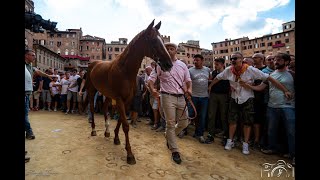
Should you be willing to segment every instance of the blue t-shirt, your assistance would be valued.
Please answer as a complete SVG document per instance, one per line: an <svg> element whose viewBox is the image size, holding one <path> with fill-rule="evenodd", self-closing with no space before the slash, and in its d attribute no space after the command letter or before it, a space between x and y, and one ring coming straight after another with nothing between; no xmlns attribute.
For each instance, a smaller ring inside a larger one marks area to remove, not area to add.
<svg viewBox="0 0 320 180"><path fill-rule="evenodd" d="M277 108L286 108L288 107L295 108L295 97L294 92L295 94L294 84L294 80L292 75L287 71L280 72L278 71L275 71L269 75L278 81L283 85L293 94L293 98L289 100L285 97L285 95L282 90L281 90L276 87L270 82L269 83L269 96L268 107Z"/></svg>

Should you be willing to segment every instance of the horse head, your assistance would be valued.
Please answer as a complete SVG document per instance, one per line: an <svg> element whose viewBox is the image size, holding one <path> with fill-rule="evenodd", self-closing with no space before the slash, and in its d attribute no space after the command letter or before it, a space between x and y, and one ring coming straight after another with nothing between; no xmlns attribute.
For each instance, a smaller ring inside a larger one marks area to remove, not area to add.
<svg viewBox="0 0 320 180"><path fill-rule="evenodd" d="M170 71L170 70L173 65L169 54L165 46L164 45L163 40L158 30L159 30L161 25L161 21L155 26L153 28L154 23L154 19L149 26L146 29L144 35L145 33L145 38L147 42L147 44L145 47L148 49L146 53L148 53L145 55L151 58L160 66L163 71Z"/></svg>

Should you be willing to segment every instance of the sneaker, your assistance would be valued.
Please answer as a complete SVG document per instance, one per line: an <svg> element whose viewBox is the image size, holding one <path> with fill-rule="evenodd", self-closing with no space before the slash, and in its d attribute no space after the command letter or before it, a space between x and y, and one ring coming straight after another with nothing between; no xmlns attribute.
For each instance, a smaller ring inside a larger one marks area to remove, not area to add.
<svg viewBox="0 0 320 180"><path fill-rule="evenodd" d="M290 154L286 153L288 154L283 154L283 157L286 158L290 158Z"/></svg>
<svg viewBox="0 0 320 180"><path fill-rule="evenodd" d="M210 135L208 135L206 140L205 141L206 144L210 144L214 142L214 137Z"/></svg>
<svg viewBox="0 0 320 180"><path fill-rule="evenodd" d="M88 122L91 123L92 123L92 119L90 118L88 118Z"/></svg>
<svg viewBox="0 0 320 180"><path fill-rule="evenodd" d="M165 130L166 129L162 126L158 126L160 127L157 129L156 128L156 132L164 132Z"/></svg>
<svg viewBox="0 0 320 180"><path fill-rule="evenodd" d="M224 146L226 145L228 137L227 139L227 137L223 137L222 142L221 140L221 145Z"/></svg>
<svg viewBox="0 0 320 180"><path fill-rule="evenodd" d="M231 139L227 139L227 142L225 146L225 150L230 150L234 147L234 143Z"/></svg>
<svg viewBox="0 0 320 180"><path fill-rule="evenodd" d="M221 132L214 135L219 138L223 138L224 136L224 132Z"/></svg>
<svg viewBox="0 0 320 180"><path fill-rule="evenodd" d="M186 132L185 130L182 130L178 135L179 138L183 138Z"/></svg>
<svg viewBox="0 0 320 180"><path fill-rule="evenodd" d="M35 139L35 137L33 133L29 134L26 134L26 139L31 140Z"/></svg>
<svg viewBox="0 0 320 180"><path fill-rule="evenodd" d="M151 130L155 130L158 129L158 125L153 125L151 129Z"/></svg>
<svg viewBox="0 0 320 180"><path fill-rule="evenodd" d="M51 112L52 111L49 107L48 111Z"/></svg>
<svg viewBox="0 0 320 180"><path fill-rule="evenodd" d="M145 124L147 125L154 125L154 122L150 121Z"/></svg>
<svg viewBox="0 0 320 180"><path fill-rule="evenodd" d="M172 155L172 159L178 164L180 164L182 161L180 157L180 156L179 152L173 152Z"/></svg>
<svg viewBox="0 0 320 180"><path fill-rule="evenodd" d="M258 142L254 142L252 146L253 150L259 150L260 152L261 148L261 147L259 143Z"/></svg>
<svg viewBox="0 0 320 180"><path fill-rule="evenodd" d="M136 122L131 122L130 124L135 128L137 128L137 126Z"/></svg>
<svg viewBox="0 0 320 180"><path fill-rule="evenodd" d="M205 138L202 136L199 137L199 142L201 143L205 143Z"/></svg>
<svg viewBox="0 0 320 180"><path fill-rule="evenodd" d="M70 111L67 109L65 113L66 115L69 114Z"/></svg>
<svg viewBox="0 0 320 180"><path fill-rule="evenodd" d="M243 148L242 153L246 155L250 154L249 149L249 144L245 142L243 142Z"/></svg>
<svg viewBox="0 0 320 180"><path fill-rule="evenodd" d="M55 107L54 111L56 112L57 110Z"/></svg>
<svg viewBox="0 0 320 180"><path fill-rule="evenodd" d="M261 149L261 152L265 153L263 154L267 154L272 155L270 154L275 154L275 151L274 151L270 149Z"/></svg>

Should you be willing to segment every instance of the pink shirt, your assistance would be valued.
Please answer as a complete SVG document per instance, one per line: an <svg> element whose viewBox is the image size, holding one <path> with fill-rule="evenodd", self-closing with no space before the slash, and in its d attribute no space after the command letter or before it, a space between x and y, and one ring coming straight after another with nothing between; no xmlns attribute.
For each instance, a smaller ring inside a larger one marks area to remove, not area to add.
<svg viewBox="0 0 320 180"><path fill-rule="evenodd" d="M160 66L157 66L157 73L153 70L150 75L148 80L155 82L157 77L157 74L159 75L160 85L160 91L165 92L172 94L184 94L184 91L179 87L181 86L186 88L185 83L191 81L189 71L186 65L182 61L178 60L175 61L171 63L173 63L173 67L172 67L170 72L165 72L161 70ZM178 81L179 85L174 79L174 77Z"/></svg>

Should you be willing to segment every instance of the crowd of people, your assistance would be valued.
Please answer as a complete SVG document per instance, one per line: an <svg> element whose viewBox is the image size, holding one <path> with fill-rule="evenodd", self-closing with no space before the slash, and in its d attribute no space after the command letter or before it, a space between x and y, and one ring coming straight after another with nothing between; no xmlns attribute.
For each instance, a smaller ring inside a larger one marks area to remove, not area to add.
<svg viewBox="0 0 320 180"><path fill-rule="evenodd" d="M231 53L231 66L225 67L225 58L214 59L214 70L204 66L204 57L200 54L194 55L194 66L188 67L184 61L177 58L177 45L173 43L165 43L173 64L173 66L169 72L165 72L153 62L137 75L136 93L127 115L133 128L137 127L143 116L147 117L150 129L159 132L164 132L166 140L166 146L170 150L173 161L178 164L182 162L177 140L187 135L193 125L194 127L193 137L202 144L212 144L216 138L220 138L225 150L230 151L233 147L242 145L242 154L249 155L251 149L267 154L281 154L291 160L292 165L295 165L295 82L294 56L280 52L266 56L260 53L256 53L251 57L245 57L239 52ZM26 80L26 94L25 98L26 110L26 139L30 140L35 138L28 117L28 111L46 110L51 111L63 111L66 115L75 113L87 114L90 123L90 114L83 105L86 94L85 87L81 86L86 77L85 70L77 71L76 69L59 74L56 69L43 72L31 67L30 63L34 62L34 51L26 50L25 58L26 64L26 74L30 74ZM94 103L96 112L103 112L102 105L106 97L97 91ZM118 119L115 100L110 100L109 111L112 119ZM189 119L197 115L194 120ZM191 106L190 101L195 105Z"/></svg>

